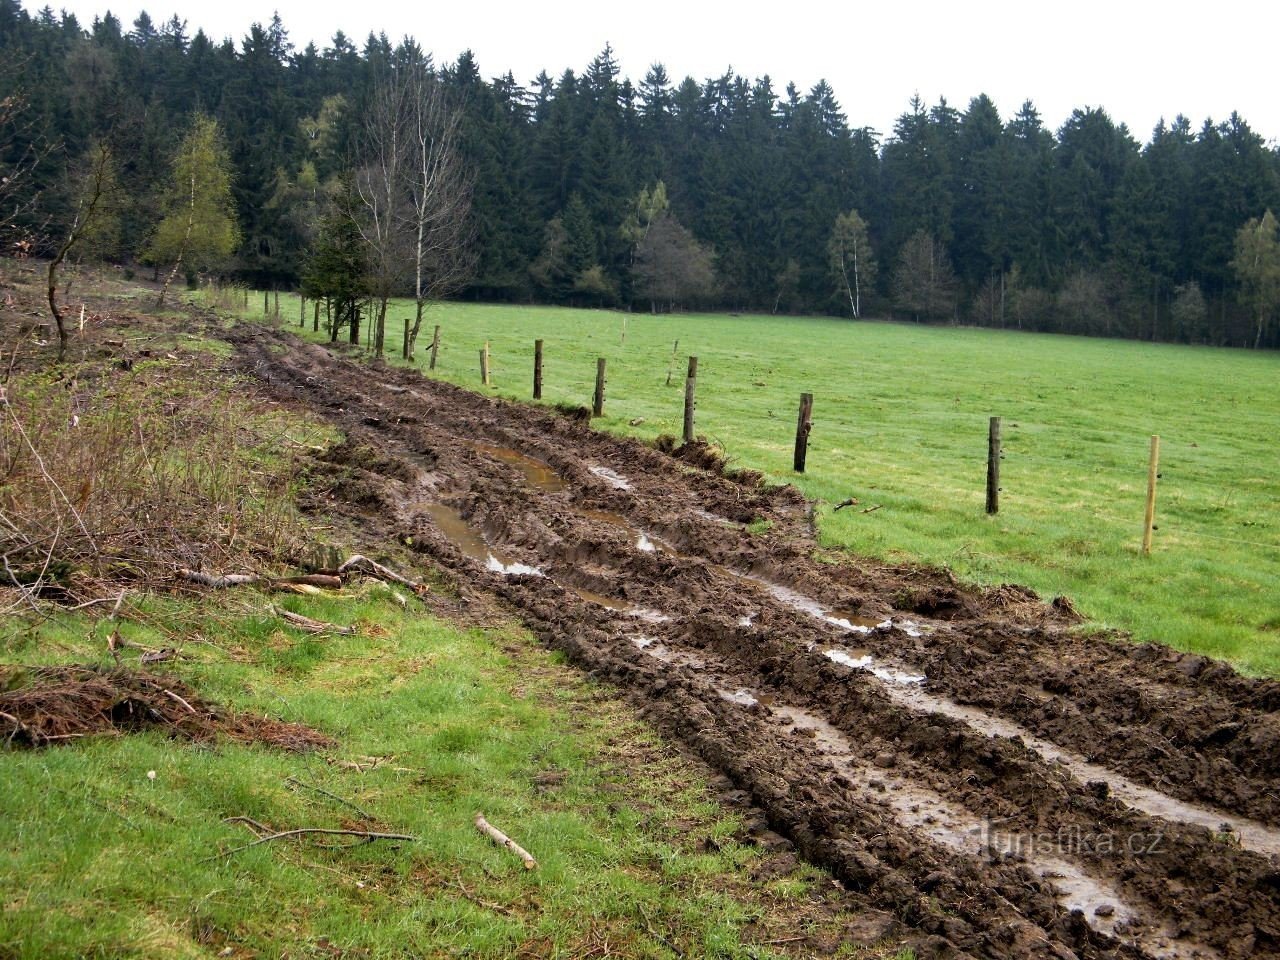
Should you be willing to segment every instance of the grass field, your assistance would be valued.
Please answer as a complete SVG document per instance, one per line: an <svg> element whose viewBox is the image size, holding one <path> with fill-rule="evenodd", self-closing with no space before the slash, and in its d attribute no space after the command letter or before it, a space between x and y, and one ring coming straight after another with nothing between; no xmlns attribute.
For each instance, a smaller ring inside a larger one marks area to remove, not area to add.
<svg viewBox="0 0 1280 960"><path fill-rule="evenodd" d="M840 913L815 909L832 886L826 875L806 865L757 883L751 875L770 855L737 837L742 823L709 794L700 769L657 742L613 692L587 682L517 628L463 629L391 602L384 589L353 596L285 599L290 609L358 628L358 636L309 636L262 612L272 599L248 590L225 602L147 599L127 608L119 629L128 642L155 647L189 639L174 670L215 703L313 724L340 742L319 754L288 754L256 745L175 743L159 731L93 739L47 749L2 751L4 786L0 796L0 956L7 958L90 957L578 957L583 956L769 958L776 953L746 941L839 935ZM62 616L0 643L0 652L25 664L106 662L107 623ZM239 850L254 834L223 817L247 816L273 827L369 828L350 803L371 816L377 830L414 835L417 841L340 850L286 840ZM471 822L479 809L540 859L536 872L479 835ZM21 682L22 667L0 672L0 687ZM909 957L891 947L857 956Z"/></svg>
<svg viewBox="0 0 1280 960"><path fill-rule="evenodd" d="M680 431L684 362L689 353L699 356L697 428L739 465L757 468L831 505L853 495L877 512L820 510L822 543L864 554L945 565L967 580L1025 582L1046 596L1067 593L1094 623L1230 660L1252 673L1280 675L1280 355L1232 350L831 319L711 315L650 316L539 307L445 304L432 309L417 354L423 368L433 323L444 328L437 376L479 391L478 350L491 342L492 394L529 399L534 339L545 340L544 401L590 404L597 356L608 358L608 400L600 428L647 438ZM1140 554L1149 435L1162 435L1162 464L1154 555ZM992 519L984 511L987 417L1004 418L1001 513ZM789 469L800 392L814 393L814 425L806 475L797 478ZM396 303L387 339L397 353L407 304ZM281 298L281 316L298 317L298 299ZM665 386L674 342L680 344L671 387Z"/></svg>

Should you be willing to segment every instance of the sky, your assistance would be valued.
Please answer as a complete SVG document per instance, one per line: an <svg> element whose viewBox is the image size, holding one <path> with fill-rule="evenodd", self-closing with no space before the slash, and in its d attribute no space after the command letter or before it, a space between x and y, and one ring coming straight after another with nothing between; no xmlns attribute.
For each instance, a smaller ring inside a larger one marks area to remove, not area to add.
<svg viewBox="0 0 1280 960"><path fill-rule="evenodd" d="M1207 116L1219 122L1236 109L1269 143L1280 139L1280 106L1271 47L1280 25L1280 4L1223 0L1213 3L1076 0L1072 3L981 1L966 4L947 2L738 3L656 0L640 4L543 0L431 3L366 0L358 4L300 0L277 0L275 8L298 49L313 40L321 49L339 28L360 46L370 31L384 32L394 41L409 33L442 64L471 48L485 78L511 71L526 85L543 69L555 77L569 67L579 72L609 43L624 74L638 83L652 63L661 62L676 81L689 74L700 80L731 70L752 79L768 73L779 93L792 81L804 92L822 78L832 86L852 126L869 126L887 135L915 92L932 106L941 97L962 111L972 96L987 92L1006 119L1031 98L1047 126L1056 130L1076 107L1101 107L1144 143L1158 120L1184 113L1197 129ZM52 6L74 13L86 27L108 8L128 27L144 7L158 24L174 13L215 38L241 38L253 21L269 22L273 6L239 0L197 3L192 0L73 0ZM31 11L45 4L24 0Z"/></svg>

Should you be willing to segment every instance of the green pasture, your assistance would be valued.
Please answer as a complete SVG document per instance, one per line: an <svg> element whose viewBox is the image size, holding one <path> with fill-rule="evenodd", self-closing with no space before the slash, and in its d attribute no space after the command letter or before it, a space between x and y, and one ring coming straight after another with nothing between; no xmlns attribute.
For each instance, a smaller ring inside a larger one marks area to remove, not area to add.
<svg viewBox="0 0 1280 960"><path fill-rule="evenodd" d="M685 358L698 356L697 432L722 445L731 462L792 483L827 506L819 511L822 544L860 554L941 565L974 582L1023 582L1047 596L1068 594L1093 623L1230 660L1249 672L1280 676L1280 356L1270 353L907 324L749 315L652 315L569 309L448 303L432 308L418 345L416 363L424 369L433 325L441 324L442 342L435 376L479 391L479 348L490 343L493 394L530 400L534 339L544 339L544 403L590 404L598 356L608 360L607 404L600 429L647 438L680 432ZM1146 558L1140 552L1150 434L1161 435L1162 453L1154 552ZM988 417L1003 417L1002 510L993 518L984 512ZM790 470L799 393L814 393L814 426L805 476ZM387 342L397 355L410 303L393 304ZM281 297L282 323L297 325L298 298ZM853 496L861 507L832 513L830 505ZM250 316L261 316L260 299L250 296Z"/></svg>

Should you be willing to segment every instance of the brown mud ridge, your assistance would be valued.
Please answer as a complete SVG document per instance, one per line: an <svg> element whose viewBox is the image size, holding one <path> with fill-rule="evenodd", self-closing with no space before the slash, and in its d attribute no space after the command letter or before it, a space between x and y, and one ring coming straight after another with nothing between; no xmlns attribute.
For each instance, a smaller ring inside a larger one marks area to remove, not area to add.
<svg viewBox="0 0 1280 960"><path fill-rule="evenodd" d="M795 848L832 871L859 903L891 912L907 927L918 956L1056 957L1280 957L1280 684L1243 678L1226 665L1152 646L1073 636L1070 604L1044 605L1024 589L969 589L941 573L831 556L816 561L808 505L793 488L771 489L700 467L701 447L667 454L543 409L484 398L406 370L369 368L268 329L241 327L231 334L242 368L266 379L279 395L325 412L349 438L314 467L325 509L357 519L371 544L408 543L460 587L501 597L542 640L626 691L656 727L693 749L731 780L765 842ZM765 534L745 529L768 520Z"/></svg>
<svg viewBox="0 0 1280 960"><path fill-rule="evenodd" d="M159 729L177 737L198 741L214 740L219 735L244 743L256 743L293 751L304 751L335 745L331 739L308 726L247 714L234 714L205 701L178 678L125 669L105 669L84 665L19 668L0 677L0 742L29 747L53 746L89 736Z"/></svg>

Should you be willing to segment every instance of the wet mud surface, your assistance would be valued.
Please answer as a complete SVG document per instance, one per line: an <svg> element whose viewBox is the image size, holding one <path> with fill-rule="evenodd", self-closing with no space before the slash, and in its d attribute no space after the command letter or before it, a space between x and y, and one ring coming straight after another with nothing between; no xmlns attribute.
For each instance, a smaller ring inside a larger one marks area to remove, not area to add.
<svg viewBox="0 0 1280 960"><path fill-rule="evenodd" d="M1149 645L1075 636L1070 603L1047 604L1020 588L979 589L958 584L944 573L824 555L815 549L808 503L792 488L770 489L719 473L702 446L664 453L546 410L489 399L403 370L371 368L267 329L242 327L230 333L241 369L266 381L282 400L300 402L330 418L348 437L314 465L318 508L358 522L369 547L405 544L464 591L497 597L546 643L624 691L656 727L719 769L761 843L791 849L826 867L867 909L893 914L921 957L1272 957L1280 948L1280 684L1241 677L1223 664Z"/></svg>

